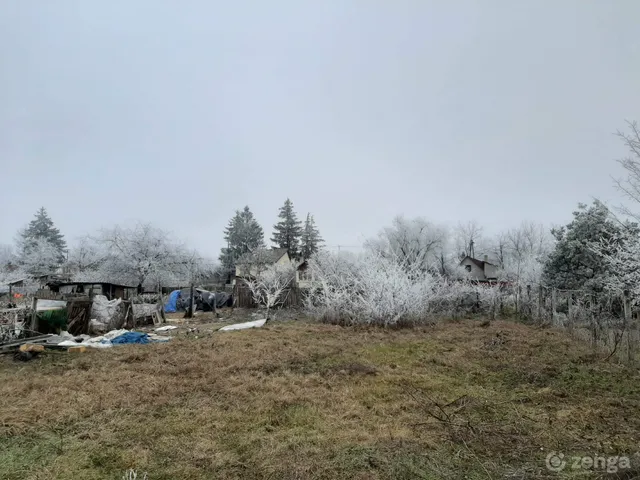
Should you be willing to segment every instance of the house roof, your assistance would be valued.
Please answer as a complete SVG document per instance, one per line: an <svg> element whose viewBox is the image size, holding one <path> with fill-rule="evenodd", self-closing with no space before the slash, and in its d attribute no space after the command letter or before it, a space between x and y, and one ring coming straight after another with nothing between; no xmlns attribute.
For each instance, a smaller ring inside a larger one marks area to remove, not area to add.
<svg viewBox="0 0 640 480"><path fill-rule="evenodd" d="M479 267L479 268L484 269L485 265L497 266L490 262L486 261L479 260L469 256L466 256L461 260L459 265L462 265L464 261L468 259L473 263Z"/></svg>
<svg viewBox="0 0 640 480"><path fill-rule="evenodd" d="M237 260L236 264L258 263L273 264L280 260L287 252L287 248L273 248L269 249L261 249L254 252L249 252L243 255Z"/></svg>

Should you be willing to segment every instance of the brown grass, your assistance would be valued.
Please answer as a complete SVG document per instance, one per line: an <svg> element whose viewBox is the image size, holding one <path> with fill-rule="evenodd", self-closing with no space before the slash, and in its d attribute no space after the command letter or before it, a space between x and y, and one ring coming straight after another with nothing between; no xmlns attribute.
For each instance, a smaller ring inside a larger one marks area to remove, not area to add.
<svg viewBox="0 0 640 480"><path fill-rule="evenodd" d="M640 376L637 369L594 361L589 349L561 333L507 322L493 322L486 329L471 321L443 324L428 328L387 331L379 329L351 328L289 321L254 330L178 337L168 344L120 347L83 354L49 353L25 365L0 358L0 479L120 479L128 468L147 473L149 479L271 478L275 479L488 478L560 478L546 470L544 458L553 449L569 455L622 455L637 452L640 438Z"/></svg>

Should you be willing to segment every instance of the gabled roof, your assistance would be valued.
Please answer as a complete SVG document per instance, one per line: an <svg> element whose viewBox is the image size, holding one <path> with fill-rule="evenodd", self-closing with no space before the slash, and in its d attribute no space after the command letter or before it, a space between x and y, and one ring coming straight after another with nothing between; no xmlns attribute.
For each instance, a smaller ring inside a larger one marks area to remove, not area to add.
<svg viewBox="0 0 640 480"><path fill-rule="evenodd" d="M254 252L250 252L243 255L237 260L236 264L249 264L253 263L274 264L280 260L287 252L287 248L272 248L270 249L261 249Z"/></svg>
<svg viewBox="0 0 640 480"><path fill-rule="evenodd" d="M467 255L460 261L459 265L462 265L465 260L469 259L469 260L480 268L484 270L485 265L497 266L493 264L487 261L487 262L480 260L474 258Z"/></svg>

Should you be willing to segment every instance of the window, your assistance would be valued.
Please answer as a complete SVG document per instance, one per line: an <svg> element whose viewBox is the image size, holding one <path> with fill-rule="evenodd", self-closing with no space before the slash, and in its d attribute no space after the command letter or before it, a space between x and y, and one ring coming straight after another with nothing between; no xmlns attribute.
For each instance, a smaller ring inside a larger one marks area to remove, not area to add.
<svg viewBox="0 0 640 480"><path fill-rule="evenodd" d="M471 265L467 265L466 264L465 269L467 272L471 272L472 270L472 269Z"/></svg>

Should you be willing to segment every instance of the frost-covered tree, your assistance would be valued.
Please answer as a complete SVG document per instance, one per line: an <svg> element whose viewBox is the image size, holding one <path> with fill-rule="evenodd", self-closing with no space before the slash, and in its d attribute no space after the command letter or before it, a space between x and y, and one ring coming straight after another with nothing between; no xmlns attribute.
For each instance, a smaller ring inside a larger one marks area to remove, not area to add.
<svg viewBox="0 0 640 480"><path fill-rule="evenodd" d="M227 243L227 247L222 248L219 258L223 268L229 274L234 270L237 260L244 255L248 253L264 247L264 234L262 228L247 205L242 211L238 210L229 222L224 232L224 239Z"/></svg>
<svg viewBox="0 0 640 480"><path fill-rule="evenodd" d="M286 265L273 264L259 271L255 275L245 279L245 281L251 291L254 301L259 305L266 307L266 317L269 318L270 310L284 301L283 294L295 277L295 269L292 264Z"/></svg>
<svg viewBox="0 0 640 480"><path fill-rule="evenodd" d="M406 271L418 272L439 271L448 264L448 255L446 251L447 239L447 229L432 223L421 217L410 219L398 215L392 220L392 225L379 232L378 237L365 242L365 248L374 253L388 259L393 259Z"/></svg>
<svg viewBox="0 0 640 480"><path fill-rule="evenodd" d="M300 254L301 258L308 259L318 252L324 242L316 226L314 218L310 213L308 213L302 230Z"/></svg>
<svg viewBox="0 0 640 480"><path fill-rule="evenodd" d="M68 266L74 274L78 274L88 272L94 272L98 270L108 254L108 252L101 243L99 239L96 239L89 236L85 236L78 239L76 243L69 250Z"/></svg>
<svg viewBox="0 0 640 480"><path fill-rule="evenodd" d="M568 225L551 230L556 242L544 265L543 272L543 280L546 285L562 289L584 289L597 293L603 290L608 277L616 274L610 263L606 261L601 252L597 252L592 248L592 244L600 242L613 247L615 240L622 238L621 225L612 217L608 208L599 201L594 201L591 207L581 203L578 208L573 214L574 218Z"/></svg>
<svg viewBox="0 0 640 480"><path fill-rule="evenodd" d="M628 122L628 132L618 131L617 135L623 142L628 149L628 155L617 161L627 173L626 178L621 178L615 179L615 185L631 202L631 206L627 205L621 207L622 213L640 221L640 185L640 129L636 121Z"/></svg>
<svg viewBox="0 0 640 480"><path fill-rule="evenodd" d="M301 223L298 219L293 207L293 203L288 197L284 204L280 209L278 217L280 218L279 222L273 226L274 230L271 240L278 248L286 248L290 258L295 259L299 258L300 254L300 242L303 230L302 229Z"/></svg>
<svg viewBox="0 0 640 480"><path fill-rule="evenodd" d="M110 229L103 230L96 239L102 258L98 261L99 265L96 272L102 277L110 280L127 284L144 285L147 281L156 284L163 279L172 279L183 267L184 249L182 245L172 238L169 233L150 224L140 223L132 227L116 226Z"/></svg>
<svg viewBox="0 0 640 480"><path fill-rule="evenodd" d="M604 289L617 295L621 295L624 291L630 291L635 298L640 298L640 235L637 224L626 223L623 228L616 230L611 236L604 236L590 245L594 253L602 258L610 271L615 272L603 279Z"/></svg>
<svg viewBox="0 0 640 480"><path fill-rule="evenodd" d="M405 323L429 322L433 315L448 315L474 307L477 303L495 308L498 289L487 290L471 283L447 279L443 276L426 271L418 260L414 265L404 265L397 259L370 250L360 255L338 255L322 251L309 262L316 281L316 287L310 291L307 297L307 308L313 316L327 321L351 324L371 324L390 326Z"/></svg>
<svg viewBox="0 0 640 480"><path fill-rule="evenodd" d="M489 253L500 268L499 276L501 280L508 281L513 284L522 286L539 284L541 277L543 264L553 245L553 238L550 231L542 225L531 222L523 222L520 226L498 234L494 238L489 246Z"/></svg>
<svg viewBox="0 0 640 480"><path fill-rule="evenodd" d="M15 256L11 245L0 244L0 271L4 271L10 269L15 262Z"/></svg>
<svg viewBox="0 0 640 480"><path fill-rule="evenodd" d="M30 276L37 276L50 274L55 272L56 269L60 264L59 248L44 238L37 238L30 241L29 248L24 251L20 258L20 268Z"/></svg>
<svg viewBox="0 0 640 480"><path fill-rule="evenodd" d="M640 298L640 234L637 222L640 221L640 171L640 131L637 122L628 122L628 132L617 131L617 135L628 149L628 155L617 161L626 172L626 178L618 178L614 180L616 186L631 203L620 207L621 213L636 222L622 221L618 223L619 228L613 229L609 235L602 235L593 242L591 246L594 253L604 260L608 268L613 274L604 279L605 289L619 294L626 290L632 292L636 298Z"/></svg>
<svg viewBox="0 0 640 480"><path fill-rule="evenodd" d="M485 248L484 244L483 229L476 221L470 221L466 223L459 223L454 231L454 242L456 250L456 254L461 258L469 256L477 258L478 254Z"/></svg>
<svg viewBox="0 0 640 480"><path fill-rule="evenodd" d="M43 206L36 212L35 217L28 225L28 226L19 233L18 240L21 256L28 255L30 249L35 247L37 240L43 240L56 249L57 253L57 263L62 263L65 259L67 246L63 236L58 228L56 228L52 220ZM41 243L38 248L42 247Z"/></svg>

